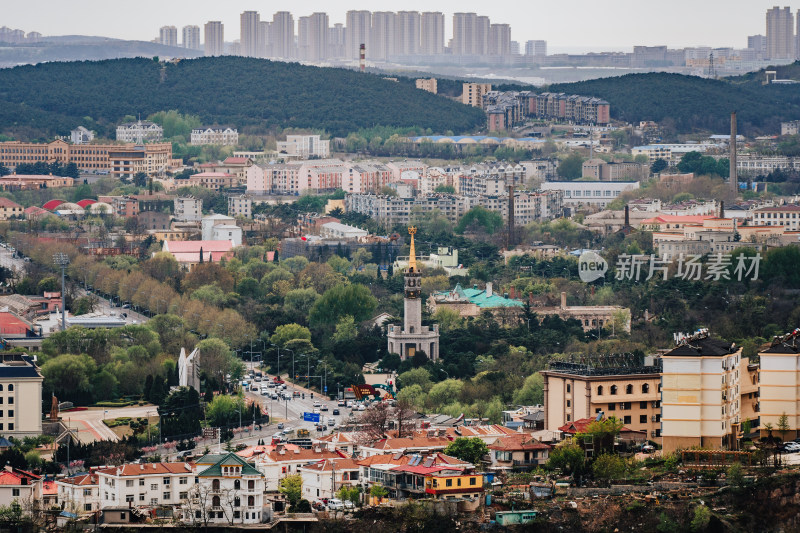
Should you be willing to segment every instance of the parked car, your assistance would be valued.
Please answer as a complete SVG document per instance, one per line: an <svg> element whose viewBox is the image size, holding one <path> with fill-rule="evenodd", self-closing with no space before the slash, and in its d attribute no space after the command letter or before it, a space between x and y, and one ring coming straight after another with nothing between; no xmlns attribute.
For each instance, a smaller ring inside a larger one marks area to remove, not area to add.
<svg viewBox="0 0 800 533"><path fill-rule="evenodd" d="M333 498L335 499L330 499L327 504L328 508L329 509L335 511L340 510L344 510L344 504L341 500L337 499Z"/></svg>
<svg viewBox="0 0 800 533"><path fill-rule="evenodd" d="M355 507L354 503L350 500L344 500L343 502L345 509L350 510L354 509Z"/></svg>

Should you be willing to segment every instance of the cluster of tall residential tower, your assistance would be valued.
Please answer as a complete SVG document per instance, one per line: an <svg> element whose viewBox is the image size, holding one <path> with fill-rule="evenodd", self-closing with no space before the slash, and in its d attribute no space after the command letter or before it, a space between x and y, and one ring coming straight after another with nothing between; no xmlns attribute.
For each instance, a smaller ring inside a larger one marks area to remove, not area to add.
<svg viewBox="0 0 800 533"><path fill-rule="evenodd" d="M257 11L245 11L240 16L240 39L231 47L225 48L223 23L219 21L211 21L205 24L203 49L206 55L220 55L224 53L249 57L263 57L317 61L332 59L358 59L360 46L365 45L367 59L378 61L419 56L435 57L447 54L465 57L505 57L520 52L519 45L511 40L511 29L509 25L492 23L488 17L472 13L454 13L453 18L453 33L449 42L445 42L445 16L442 12L394 11L371 12L364 10L347 11L345 23L331 24L327 13L318 12L299 18L296 23L292 13L284 11L275 13L271 20L263 19ZM183 47L200 50L200 27L187 25L183 30ZM178 29L174 26L166 26L160 29L159 43L178 47ZM525 54L546 56L546 41L528 41L525 46Z"/></svg>

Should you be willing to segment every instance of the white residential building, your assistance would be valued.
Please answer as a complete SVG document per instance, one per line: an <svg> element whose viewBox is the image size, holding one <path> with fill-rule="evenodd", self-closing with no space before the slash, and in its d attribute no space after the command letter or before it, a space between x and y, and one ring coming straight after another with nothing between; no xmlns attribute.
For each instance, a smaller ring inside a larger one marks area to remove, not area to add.
<svg viewBox="0 0 800 533"><path fill-rule="evenodd" d="M202 217L202 200L192 197L176 197L174 200L174 208L175 220L181 222L200 221Z"/></svg>
<svg viewBox="0 0 800 533"><path fill-rule="evenodd" d="M83 144L87 144L93 140L95 136L94 132L89 130L82 126L80 126L75 129L71 131L70 139L72 143L78 145Z"/></svg>
<svg viewBox="0 0 800 533"><path fill-rule="evenodd" d="M336 493L344 486L357 486L359 482L359 475L360 467L352 458L342 458L338 459L326 459L300 467L299 472L303 480L302 489L304 498L310 501L317 501L323 499L337 498Z"/></svg>
<svg viewBox="0 0 800 533"><path fill-rule="evenodd" d="M293 445L286 445L280 444L273 450L259 455L255 461L256 468L265 475L266 482L265 491L270 492L277 492L280 479L286 476L299 473L302 466L328 459L339 459L348 457L343 452L335 451L330 451L324 446L316 445L311 449L303 449Z"/></svg>
<svg viewBox="0 0 800 533"><path fill-rule="evenodd" d="M41 477L32 473L14 468L9 465L5 465L0 471L0 506L7 507L16 501L24 509L42 498L42 482Z"/></svg>
<svg viewBox="0 0 800 533"><path fill-rule="evenodd" d="M541 184L542 191L563 191L563 205L568 206L590 205L604 207L614 200L623 192L630 190L635 190L639 188L639 182L633 181L620 181L616 182L600 181L548 181Z"/></svg>
<svg viewBox="0 0 800 533"><path fill-rule="evenodd" d="M321 158L328 158L330 155L330 140L320 140L320 135L287 135L287 140L277 142L277 152L292 156L296 156L305 159L312 157Z"/></svg>
<svg viewBox="0 0 800 533"><path fill-rule="evenodd" d="M204 129L194 129L191 133L190 141L192 145L210 145L233 146L238 145L239 134L237 129L231 128L206 128Z"/></svg>
<svg viewBox="0 0 800 533"><path fill-rule="evenodd" d="M360 237L365 237L368 235L368 231L355 227L335 222L329 222L322 225L320 229L320 236L327 238L335 238L356 239Z"/></svg>
<svg viewBox="0 0 800 533"><path fill-rule="evenodd" d="M235 217L241 216L248 219L252 219L252 199L246 195L228 196L228 216ZM250 168L260 168L254 165Z"/></svg>
<svg viewBox="0 0 800 533"><path fill-rule="evenodd" d="M158 124L148 121L139 121L135 122L125 123L118 126L116 130L116 141L135 143L156 142L163 140L163 128Z"/></svg>
<svg viewBox="0 0 800 533"><path fill-rule="evenodd" d="M104 468L97 471L98 484L101 508L122 506L145 507L183 504L188 500L189 492L195 484L195 476L191 463L162 463L127 464L117 467Z"/></svg>
<svg viewBox="0 0 800 533"><path fill-rule="evenodd" d="M234 224L217 224L212 227L211 240L214 241L229 241L233 242L233 246L241 246L243 243L243 233L242 228Z"/></svg>
<svg viewBox="0 0 800 533"><path fill-rule="evenodd" d="M264 475L234 453L208 454L196 460L197 482L190 492L190 496L184 504L184 521L196 524L223 524L227 525L244 524L256 524L266 521L264 505L265 479Z"/></svg>
<svg viewBox="0 0 800 533"><path fill-rule="evenodd" d="M201 240L205 241L218 240L213 238L213 227L219 225L235 225L235 219L229 216L218 214L213 214L201 218ZM227 238L222 240L228 240Z"/></svg>
<svg viewBox="0 0 800 533"><path fill-rule="evenodd" d="M58 488L58 501L62 504L65 511L71 512L77 514L92 513L100 510L100 494L98 482L98 476L94 473L83 473L69 477L55 480Z"/></svg>

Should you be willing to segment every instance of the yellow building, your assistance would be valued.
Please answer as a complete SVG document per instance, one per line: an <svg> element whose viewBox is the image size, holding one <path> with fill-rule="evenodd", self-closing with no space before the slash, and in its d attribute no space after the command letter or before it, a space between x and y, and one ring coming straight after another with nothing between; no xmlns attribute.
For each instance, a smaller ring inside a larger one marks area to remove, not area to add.
<svg viewBox="0 0 800 533"><path fill-rule="evenodd" d="M800 329L796 329L791 333L775 338L769 347L759 353L760 363L760 396L759 400L761 429L762 437L769 433L763 428L767 424L771 424L774 436L778 436L785 440L790 440L798 436L798 430L800 426L800 409L797 404L800 397L800 334ZM780 418L786 414L789 430L785 435L777 430L780 423Z"/></svg>
<svg viewBox="0 0 800 533"><path fill-rule="evenodd" d="M419 79L415 80L416 88L422 90L437 94L438 90L437 78L432 78L428 79Z"/></svg>
<svg viewBox="0 0 800 533"><path fill-rule="evenodd" d="M430 495L435 499L479 498L483 490L483 475L474 473L468 474L453 470L445 470L425 477L425 492Z"/></svg>
<svg viewBox="0 0 800 533"><path fill-rule="evenodd" d="M659 442L661 437L660 368L655 360L652 366L631 364L610 359L604 363L599 360L593 365L564 362L552 362L548 370L540 372L544 379L545 429L551 431L577 420L596 417L601 411L606 417L614 416L630 429L646 432L649 440Z"/></svg>
<svg viewBox="0 0 800 533"><path fill-rule="evenodd" d="M691 447L735 449L742 419L741 397L742 379L750 375L748 359L741 356L741 348L730 342L711 338L707 330L700 330L693 335L680 340L677 347L663 355L662 388L662 429L663 449L668 452Z"/></svg>
<svg viewBox="0 0 800 533"><path fill-rule="evenodd" d="M20 205L6 198L0 197L0 220L7 220L10 218L22 218L24 214L24 208Z"/></svg>

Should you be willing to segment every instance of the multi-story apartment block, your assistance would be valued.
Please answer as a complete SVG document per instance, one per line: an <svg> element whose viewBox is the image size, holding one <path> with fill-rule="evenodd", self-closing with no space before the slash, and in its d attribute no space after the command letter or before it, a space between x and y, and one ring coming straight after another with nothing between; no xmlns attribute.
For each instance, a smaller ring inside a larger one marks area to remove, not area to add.
<svg viewBox="0 0 800 533"><path fill-rule="evenodd" d="M178 37L177 28L174 26L164 26L160 28L159 37L159 43L166 46L178 47Z"/></svg>
<svg viewBox="0 0 800 533"><path fill-rule="evenodd" d="M773 435L787 441L800 435L800 409L797 401L800 395L800 329L796 329L790 333L775 337L769 347L759 352L760 370L759 368L758 398L746 400L742 399L743 409L749 404L754 407L760 418L760 425L762 436L768 436L769 431L765 429L765 424L771 424ZM781 424L782 416L788 424L788 432L776 431Z"/></svg>
<svg viewBox="0 0 800 533"><path fill-rule="evenodd" d="M208 21L204 27L204 54L207 56L217 56L224 55L225 51L224 40L224 24L220 21Z"/></svg>
<svg viewBox="0 0 800 533"><path fill-rule="evenodd" d="M203 129L194 129L191 133L190 141L192 145L208 145L237 146L239 137L238 130L233 128L207 128Z"/></svg>
<svg viewBox="0 0 800 533"><path fill-rule="evenodd" d="M800 205L792 204L785 204L785 205L770 207L764 207L753 211L752 218L754 224L762 226L782 226L787 231L800 231Z"/></svg>
<svg viewBox="0 0 800 533"><path fill-rule="evenodd" d="M637 146L632 148L631 152L634 157L638 155L647 155L651 164L658 159L662 159L672 164L677 164L685 154L694 151L704 153L710 148L714 147L717 145L701 144L652 144L654 145Z"/></svg>
<svg viewBox="0 0 800 533"><path fill-rule="evenodd" d="M126 464L118 467L102 468L96 471L100 496L100 508L121 506L140 507L147 507L165 505L171 506L184 504L188 501L190 490L195 486L195 474L190 463L162 463Z"/></svg>
<svg viewBox="0 0 800 533"><path fill-rule="evenodd" d="M415 80L416 88L422 90L437 94L438 90L436 78L432 78L428 79L419 79Z"/></svg>
<svg viewBox="0 0 800 533"><path fill-rule="evenodd" d="M646 178L649 173L647 165L630 162L607 162L601 159L591 159L583 162L582 173L582 177L602 181L619 181L640 180Z"/></svg>
<svg viewBox="0 0 800 533"><path fill-rule="evenodd" d="M795 44L794 21L790 8L786 7L780 8L776 6L766 11L766 49L767 59L795 59Z"/></svg>
<svg viewBox="0 0 800 533"><path fill-rule="evenodd" d="M201 50L200 30L199 26L193 25L187 25L182 28L182 46L187 49L194 50Z"/></svg>
<svg viewBox="0 0 800 533"><path fill-rule="evenodd" d="M336 498L337 492L343 487L358 487L360 467L352 458L339 458L337 459L326 459L300 467L299 472L303 480L302 490L304 498L310 501L318 501L324 499Z"/></svg>
<svg viewBox="0 0 800 533"><path fill-rule="evenodd" d="M794 121L784 122L781 123L781 135L798 135L800 132L800 123L799 119Z"/></svg>
<svg viewBox="0 0 800 533"><path fill-rule="evenodd" d="M502 58L509 56L511 53L511 29L509 24L491 24L489 31L488 54L491 56L498 56Z"/></svg>
<svg viewBox="0 0 800 533"><path fill-rule="evenodd" d="M119 125L116 130L116 141L137 143L140 144L146 142L157 142L163 140L163 128L158 124L148 121L140 121L126 123Z"/></svg>
<svg viewBox="0 0 800 533"><path fill-rule="evenodd" d="M542 57L547 55L547 41L543 40L530 40L525 42L525 55L528 56Z"/></svg>
<svg viewBox="0 0 800 533"><path fill-rule="evenodd" d="M80 515L89 513L93 513L100 510L100 492L98 482L98 476L94 472L90 473L84 473L56 480L59 501L63 506L63 510Z"/></svg>
<svg viewBox="0 0 800 533"><path fill-rule="evenodd" d="M176 197L174 200L174 213L176 221L180 221L184 222L189 221L200 221L202 217L202 200L194 197Z"/></svg>
<svg viewBox="0 0 800 533"><path fill-rule="evenodd" d="M192 175L186 179L180 180L182 183L178 186L196 186L212 190L219 190L232 187L238 185L239 179L235 175L222 172L202 172Z"/></svg>
<svg viewBox="0 0 800 533"><path fill-rule="evenodd" d="M372 60L385 60L395 55L395 34L396 30L395 23L395 12L374 12L372 15L372 22L370 39L367 51L368 57Z"/></svg>
<svg viewBox="0 0 800 533"><path fill-rule="evenodd" d="M300 17L298 25L298 55L300 59L308 61L322 61L327 59L329 30L329 19L326 13L318 12L306 17Z"/></svg>
<svg viewBox="0 0 800 533"><path fill-rule="evenodd" d="M273 449L266 451L255 458L255 466L258 471L265 475L265 491L277 493L280 479L288 475L299 473L303 466L323 460L339 459L346 458L346 454L337 450L333 451L323 446L317 445L310 449L306 449L290 444L279 444Z"/></svg>
<svg viewBox="0 0 800 533"><path fill-rule="evenodd" d="M611 358L607 360L599 360L592 364L581 364L565 362L553 362L546 371L541 372L544 378L545 412L545 429L553 430L580 419L595 418L602 412L606 417L614 416L624 423L626 427L639 431L645 431L649 439L658 441L661 436L661 368L658 359L651 365L633 363Z"/></svg>
<svg viewBox="0 0 800 533"><path fill-rule="evenodd" d="M292 13L285 11L275 12L273 16L270 35L270 53L271 57L282 58L291 58L295 57L295 44L294 19Z"/></svg>
<svg viewBox="0 0 800 533"><path fill-rule="evenodd" d="M471 83L463 83L461 100L463 104L475 107L483 107L483 96L492 90L491 84Z"/></svg>
<svg viewBox="0 0 800 533"><path fill-rule="evenodd" d="M114 216L125 218L133 217L139 215L139 203L138 199L127 196L99 196L98 201L110 205L112 208Z"/></svg>
<svg viewBox="0 0 800 533"><path fill-rule="evenodd" d="M440 12L423 12L421 15L421 42L420 53L427 56L444 55L444 33L445 23L444 14Z"/></svg>
<svg viewBox="0 0 800 533"><path fill-rule="evenodd" d="M38 436L42 434L42 407L41 399L43 378L36 364L35 358L24 354L4 352L0 356L0 433L7 437L22 438L28 436Z"/></svg>
<svg viewBox="0 0 800 533"><path fill-rule="evenodd" d="M701 330L693 335L679 339L677 347L662 355L663 366L662 381L662 430L663 446L665 453L693 446L707 448L736 448L741 424L741 385L749 378L749 359L741 356L742 348L730 342L711 338L706 330Z"/></svg>
<svg viewBox="0 0 800 533"><path fill-rule="evenodd" d="M287 141L278 141L276 150L280 153L304 159L313 158L328 158L330 155L330 140L321 140L319 135L287 135Z"/></svg>
<svg viewBox="0 0 800 533"><path fill-rule="evenodd" d="M395 49L394 51L397 56L414 56L419 54L421 22L419 11L398 11L395 17Z"/></svg>
<svg viewBox="0 0 800 533"><path fill-rule="evenodd" d="M614 182L606 181L545 181L540 187L545 191L563 191L563 202L565 206L595 205L601 207L605 207L623 192L638 189L640 184L634 181L618 181Z"/></svg>
<svg viewBox="0 0 800 533"><path fill-rule="evenodd" d="M258 12L254 11L244 11L240 16L240 54L246 57L261 57L263 54L262 45L260 48L259 44L264 44L259 42L260 20L260 16Z"/></svg>
<svg viewBox="0 0 800 533"><path fill-rule="evenodd" d="M349 59L358 59L360 47L363 43L369 50L371 25L372 24L370 11L362 10L352 10L347 12L346 16L345 37L345 57Z"/></svg>
<svg viewBox="0 0 800 533"><path fill-rule="evenodd" d="M233 217L238 217L240 216L248 219L252 219L252 199L245 195L233 195L228 197L228 216Z"/></svg>

